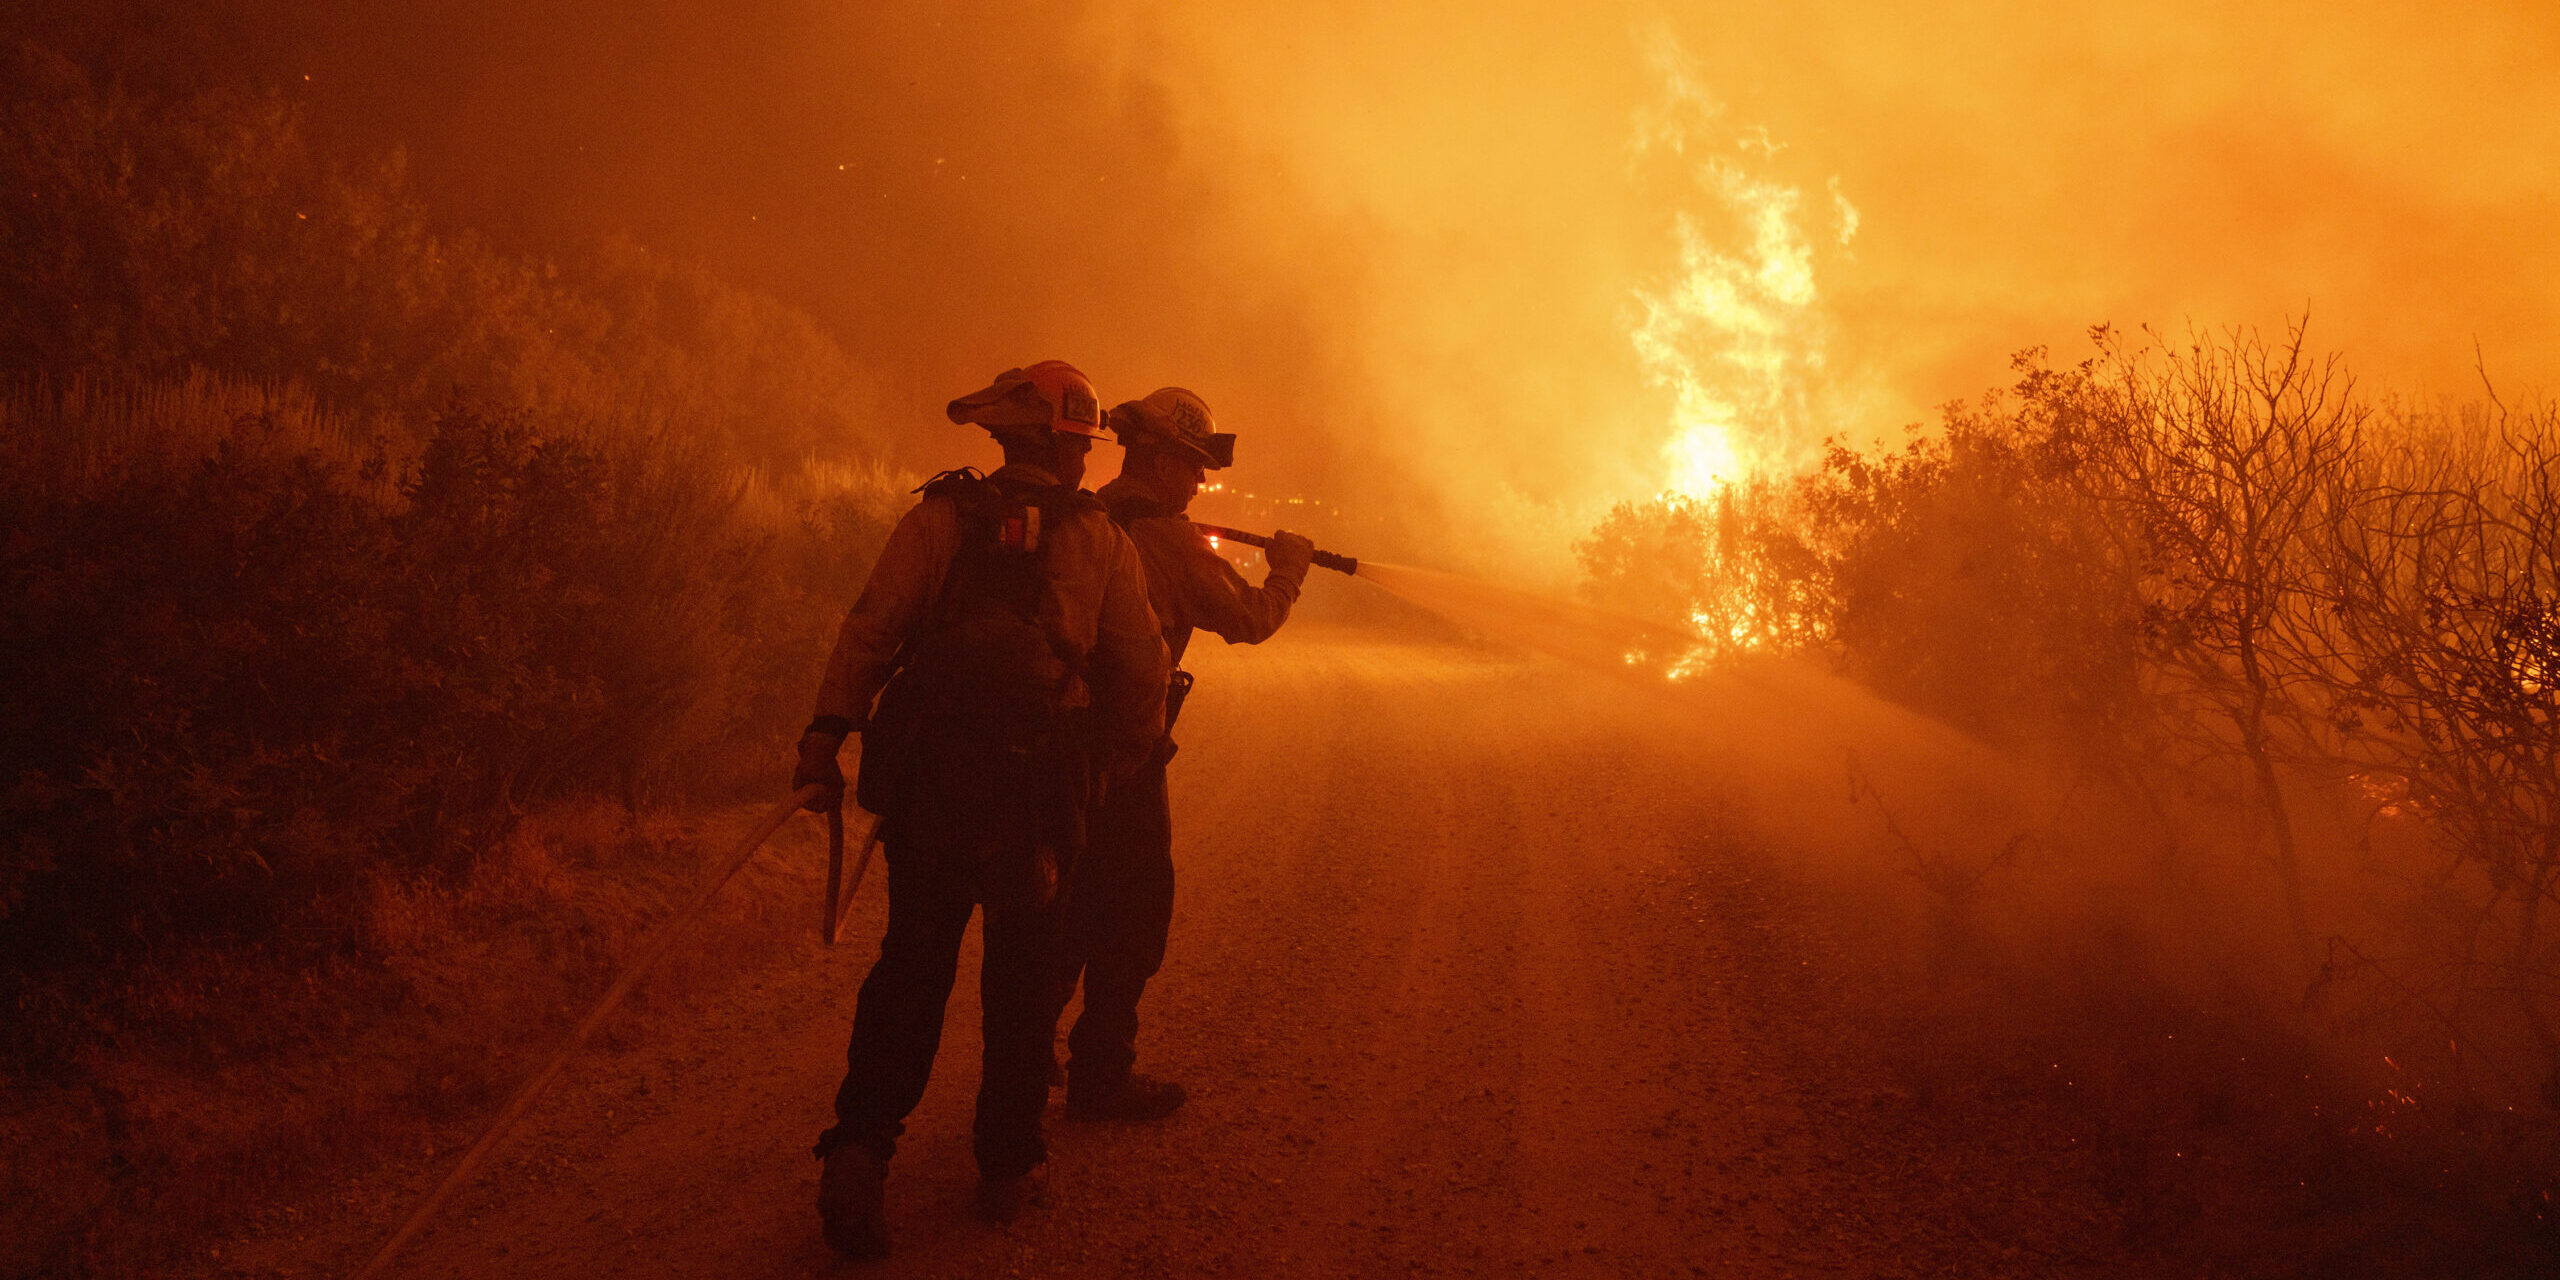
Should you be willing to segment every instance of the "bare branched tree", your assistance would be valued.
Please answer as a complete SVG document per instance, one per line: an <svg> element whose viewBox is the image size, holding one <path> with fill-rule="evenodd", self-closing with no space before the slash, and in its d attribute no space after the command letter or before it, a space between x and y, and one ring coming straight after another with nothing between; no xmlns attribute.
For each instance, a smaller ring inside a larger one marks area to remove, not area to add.
<svg viewBox="0 0 2560 1280"><path fill-rule="evenodd" d="M2344 757L2396 803L2423 817L2446 855L2436 888L2468 906L2452 956L2461 988L2502 992L2512 1000L2551 1074L2545 1089L2560 1107L2560 958L2554 941L2555 892L2560 892L2560 453L2552 410L2519 420L2500 409L2467 436L2406 440L2330 480L2335 529L2318 581L2329 648L2314 657L2328 679Z"/></svg>
<svg viewBox="0 0 2560 1280"><path fill-rule="evenodd" d="M2056 379L2042 390L2069 399L2070 442L2081 463L2071 472L2095 500L2116 511L2128 559L2140 566L2141 630L2170 724L2199 759L2231 759L2243 769L2262 817L2288 916L2306 961L2316 963L2314 934L2304 902L2299 841L2281 766L2301 750L2308 727L2303 631L2316 623L2306 581L2321 539L2323 483L2359 455L2367 412L2335 357L2306 350L2306 321L2296 321L2273 343L2246 329L2190 342L2182 351L2157 340L2137 347L2101 329L2101 358L2077 379Z"/></svg>

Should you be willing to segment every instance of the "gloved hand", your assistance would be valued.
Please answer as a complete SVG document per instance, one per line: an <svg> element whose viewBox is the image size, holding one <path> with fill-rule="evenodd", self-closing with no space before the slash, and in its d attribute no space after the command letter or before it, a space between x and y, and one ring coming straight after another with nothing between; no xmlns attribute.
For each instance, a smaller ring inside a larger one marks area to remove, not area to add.
<svg viewBox="0 0 2560 1280"><path fill-rule="evenodd" d="M1311 565L1315 547L1311 540L1301 535L1281 529L1271 536L1271 544L1264 553L1272 576L1295 582L1303 580Z"/></svg>
<svg viewBox="0 0 2560 1280"><path fill-rule="evenodd" d="M814 783L824 788L822 794L804 806L810 812L825 812L841 807L846 783L836 756L844 737L811 730L799 741L797 766L792 776L791 788L795 791Z"/></svg>

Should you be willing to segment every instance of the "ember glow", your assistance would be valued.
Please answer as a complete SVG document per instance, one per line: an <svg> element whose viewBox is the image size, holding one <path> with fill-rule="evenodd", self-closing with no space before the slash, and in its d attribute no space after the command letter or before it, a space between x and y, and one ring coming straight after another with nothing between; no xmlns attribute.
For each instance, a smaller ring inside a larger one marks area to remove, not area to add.
<svg viewBox="0 0 2560 1280"><path fill-rule="evenodd" d="M1845 250L1857 233L1858 213L1830 178L1827 205L1814 205L1801 189L1764 170L1781 146L1763 127L1739 125L1701 83L1702 71L1667 30L1654 35L1650 61L1663 83L1663 103L1640 118L1634 143L1636 161L1666 164L1690 198L1671 214L1678 264L1665 280L1635 291L1637 318L1629 333L1649 383L1673 395L1669 438L1662 446L1668 492L1699 498L1750 472L1791 467L1808 456L1820 429L1813 419L1808 388L1824 372L1826 327L1816 282L1815 215L1828 219L1830 245Z"/></svg>
<svg viewBox="0 0 2560 1280"><path fill-rule="evenodd" d="M1668 28L1656 28L1648 43L1648 64L1661 83L1661 100L1638 116L1631 147L1634 165L1673 195L1669 241L1674 263L1661 277L1634 289L1628 329L1646 384L1671 396L1656 504L1711 503L1739 480L1792 473L1810 463L1823 432L1842 430L1842 420L1825 421L1829 324L1817 279L1820 266L1844 258L1858 231L1859 214L1830 175L1819 201L1775 169L1773 161L1786 146L1764 127L1737 120L1703 83L1704 70ZM1697 676L1721 655L1756 647L1760 630L1753 603L1737 588L1692 607L1684 620L1693 639L1655 651L1629 650L1624 661L1677 682ZM1730 565L1699 565L1703 582L1739 583ZM1712 561L1723 549L1701 548Z"/></svg>

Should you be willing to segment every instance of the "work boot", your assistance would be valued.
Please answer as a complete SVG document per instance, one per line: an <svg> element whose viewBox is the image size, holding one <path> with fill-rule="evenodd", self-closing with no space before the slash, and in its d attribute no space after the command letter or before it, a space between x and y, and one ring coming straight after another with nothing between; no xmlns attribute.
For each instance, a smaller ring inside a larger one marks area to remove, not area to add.
<svg viewBox="0 0 2560 1280"><path fill-rule="evenodd" d="M885 1161L859 1144L844 1144L830 1151L823 1164L818 1202L824 1236L834 1251L849 1259L877 1259L889 1256L890 1244L885 1215Z"/></svg>
<svg viewBox="0 0 2560 1280"><path fill-rule="evenodd" d="M1070 1083L1065 1113L1071 1120L1092 1121L1148 1122L1166 1118L1184 1105L1187 1096L1182 1086L1173 1081L1157 1079L1134 1070L1111 1085L1085 1089Z"/></svg>
<svg viewBox="0 0 2560 1280"><path fill-rule="evenodd" d="M1027 1207L1044 1203L1047 1183L1047 1168L1045 1162L1022 1174L1006 1177L982 1177L977 1193L976 1208L980 1218L998 1225L1009 1224L1018 1219Z"/></svg>

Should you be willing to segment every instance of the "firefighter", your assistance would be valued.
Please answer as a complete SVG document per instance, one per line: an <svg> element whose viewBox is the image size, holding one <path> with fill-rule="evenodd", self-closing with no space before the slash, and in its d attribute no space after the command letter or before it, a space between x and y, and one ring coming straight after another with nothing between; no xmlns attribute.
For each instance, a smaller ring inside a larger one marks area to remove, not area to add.
<svg viewBox="0 0 2560 1280"><path fill-rule="evenodd" d="M1143 1121L1167 1117L1186 1100L1180 1084L1135 1071L1139 998L1165 955L1175 893L1166 766L1174 748L1169 736L1135 775L1109 788L1090 824L1090 840L1068 894L1061 1010L1081 977L1085 1003L1069 1037L1066 1113L1071 1119ZM1205 402L1185 389L1170 387L1113 408L1106 421L1126 451L1122 472L1098 494L1135 543L1145 566L1148 591L1169 653L1177 665L1196 628L1205 628L1231 643L1259 643L1281 628L1297 598L1314 549L1309 539L1287 532L1275 533L1263 584L1250 585L1184 516L1209 471L1232 465L1235 436L1217 432ZM1167 703L1168 728L1191 684L1189 673L1172 674Z"/></svg>
<svg viewBox="0 0 2560 1280"><path fill-rule="evenodd" d="M881 1257L888 1251L883 1182L896 1139L926 1086L964 933L974 910L982 907L984 1059L973 1127L981 1215L1006 1222L1039 1199L1047 1176L1041 1127L1055 1028L1061 885L1083 843L1089 799L1097 784L1137 770L1161 741L1168 660L1132 542L1078 483L1101 421L1094 387L1072 366L1055 360L1001 373L990 387L948 405L950 420L985 427L1003 447L1004 466L984 478L966 469L937 476L895 527L838 634L792 783L827 788L812 809L841 803L844 783L836 752L849 732L864 734L856 799L882 819L889 920L879 956L860 989L833 1125L819 1137L821 1221L829 1244L848 1257Z"/></svg>

